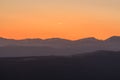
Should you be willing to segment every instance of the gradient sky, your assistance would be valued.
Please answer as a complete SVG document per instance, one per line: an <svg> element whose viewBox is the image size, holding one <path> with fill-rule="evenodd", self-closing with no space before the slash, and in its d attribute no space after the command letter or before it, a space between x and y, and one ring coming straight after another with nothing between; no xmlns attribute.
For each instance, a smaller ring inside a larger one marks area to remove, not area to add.
<svg viewBox="0 0 120 80"><path fill-rule="evenodd" d="M114 35L120 35L120 0L0 0L0 36L2 37L18 39L29 38L45 38L58 37L68 39L76 39L88 37L95 37L99 39L104 39Z"/></svg>

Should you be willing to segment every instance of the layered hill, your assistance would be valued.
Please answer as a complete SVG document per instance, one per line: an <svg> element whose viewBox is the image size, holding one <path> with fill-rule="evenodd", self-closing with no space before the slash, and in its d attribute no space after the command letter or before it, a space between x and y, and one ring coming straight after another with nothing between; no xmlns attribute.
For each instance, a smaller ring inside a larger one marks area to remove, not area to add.
<svg viewBox="0 0 120 80"><path fill-rule="evenodd" d="M93 37L87 38L76 40L73 41L59 38L44 39L46 40L40 39L30 39L16 40L12 39L0 38L0 56L29 56L40 56L53 55L57 55L61 56L66 55L71 55L81 53L91 52L99 50L105 50L116 51L120 51L120 36L113 36L105 40L99 40Z"/></svg>

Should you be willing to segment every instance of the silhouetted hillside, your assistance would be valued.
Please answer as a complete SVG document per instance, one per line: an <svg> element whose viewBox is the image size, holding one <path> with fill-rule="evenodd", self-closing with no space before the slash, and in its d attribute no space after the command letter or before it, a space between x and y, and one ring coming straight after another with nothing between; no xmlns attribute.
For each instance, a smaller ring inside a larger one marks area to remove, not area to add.
<svg viewBox="0 0 120 80"><path fill-rule="evenodd" d="M0 80L117 80L115 79L119 80L120 78L120 52L110 51L95 51L97 52L93 52L84 54L80 54L72 56L61 57L55 56L50 56L32 57L24 57L4 58L0 58L0 76Z"/></svg>
<svg viewBox="0 0 120 80"><path fill-rule="evenodd" d="M104 40L99 40L95 38L91 37L92 38L87 38L78 40L74 40L74 41L63 39L58 38L44 39L46 40L38 39L32 39L16 40L10 39L0 38L0 47L1 45L0 50L0 57L6 57L11 56L9 57L15 56L13 57L22 56L41 56L56 55L60 56L61 54L61 56L70 55L81 53L91 52L99 50L105 50L120 51L120 37L118 36L114 36L112 37L107 39L103 41Z"/></svg>
<svg viewBox="0 0 120 80"><path fill-rule="evenodd" d="M120 36L113 36L109 38L104 41L113 42L119 42L120 40Z"/></svg>

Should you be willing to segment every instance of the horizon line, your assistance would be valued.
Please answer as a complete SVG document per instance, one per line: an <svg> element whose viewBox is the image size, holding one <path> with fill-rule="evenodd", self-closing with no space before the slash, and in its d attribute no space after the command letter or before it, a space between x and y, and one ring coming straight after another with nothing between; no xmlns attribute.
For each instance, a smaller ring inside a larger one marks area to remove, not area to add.
<svg viewBox="0 0 120 80"><path fill-rule="evenodd" d="M27 38L17 39L13 38L1 37L0 35L0 38L11 40L24 40L31 39L32 40L37 39L42 40L55 39L62 39L72 41L83 40L81 39L93 38L98 40L102 40L103 41L108 39L112 37L120 37L120 36L116 35L112 35L114 36L111 36L105 39L101 39L94 37L87 37L75 39L68 39L59 37L55 37L45 38Z"/></svg>

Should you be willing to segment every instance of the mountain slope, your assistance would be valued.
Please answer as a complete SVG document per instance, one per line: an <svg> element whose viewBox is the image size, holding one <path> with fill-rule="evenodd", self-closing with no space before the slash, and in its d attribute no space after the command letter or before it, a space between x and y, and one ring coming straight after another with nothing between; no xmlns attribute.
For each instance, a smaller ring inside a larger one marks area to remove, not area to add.
<svg viewBox="0 0 120 80"><path fill-rule="evenodd" d="M49 55L71 55L81 53L91 52L99 50L105 50L116 51L120 51L120 37L118 36L115 36L111 37L105 40L99 40L92 37L93 38L87 38L73 41L64 39L57 38L45 39L46 40L38 39L32 39L16 40L10 39L0 38L0 54L1 52L0 56L9 56L7 55L16 56L31 56L38 55L36 56ZM17 50L19 51L14 51Z"/></svg>

